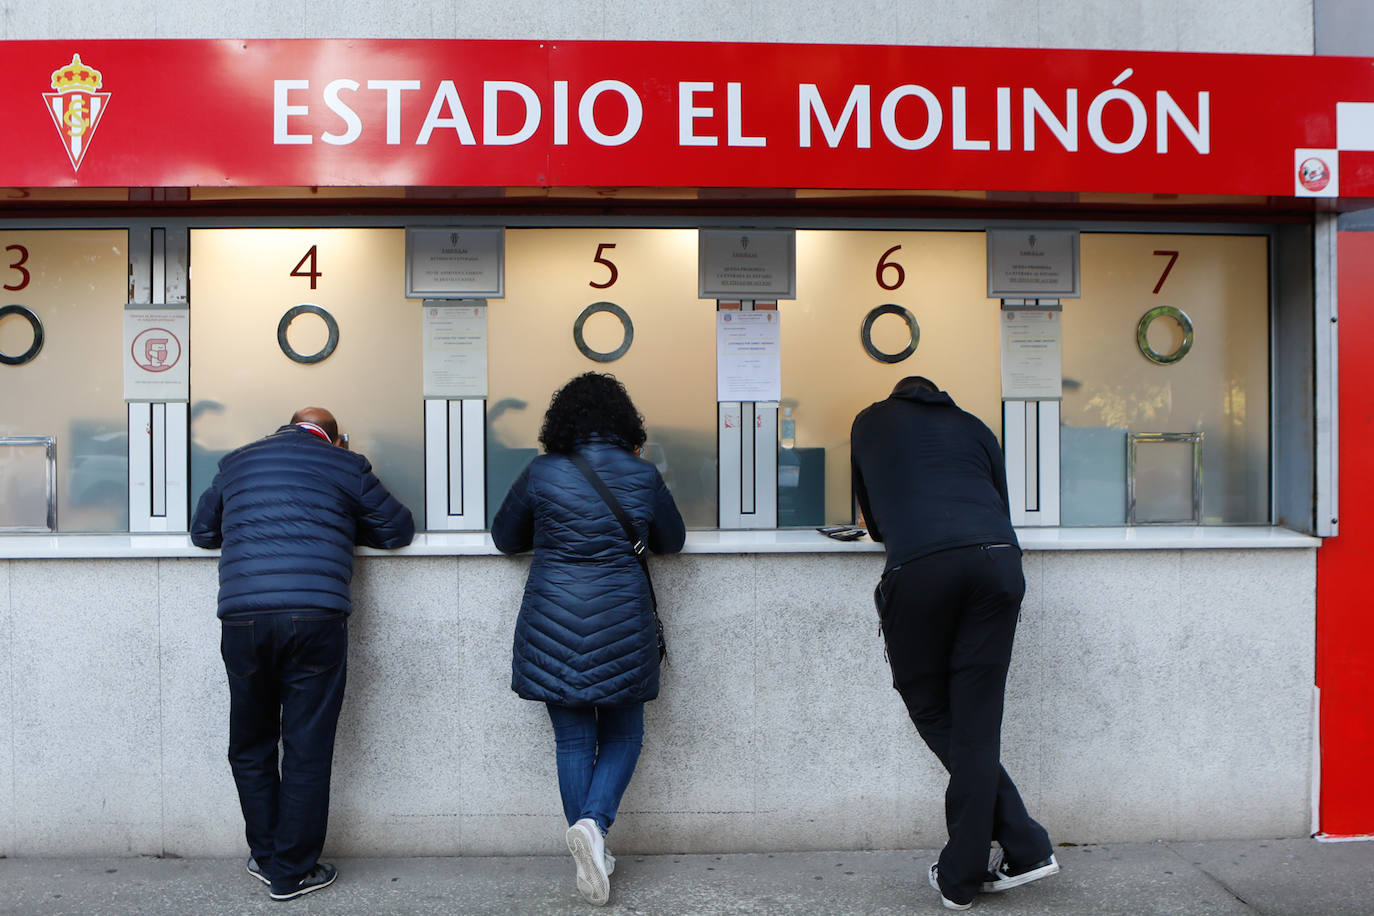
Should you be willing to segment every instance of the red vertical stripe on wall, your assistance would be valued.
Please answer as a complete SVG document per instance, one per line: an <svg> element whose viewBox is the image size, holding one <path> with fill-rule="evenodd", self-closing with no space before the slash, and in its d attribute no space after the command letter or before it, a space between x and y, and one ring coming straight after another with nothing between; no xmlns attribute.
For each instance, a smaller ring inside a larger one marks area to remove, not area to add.
<svg viewBox="0 0 1374 916"><path fill-rule="evenodd" d="M1374 706L1371 697L1374 687L1374 357L1374 232L1340 232L1338 240L1339 286L1339 536L1325 541L1317 556L1317 683L1321 691L1321 777L1320 822L1322 832L1331 835L1374 835Z"/></svg>

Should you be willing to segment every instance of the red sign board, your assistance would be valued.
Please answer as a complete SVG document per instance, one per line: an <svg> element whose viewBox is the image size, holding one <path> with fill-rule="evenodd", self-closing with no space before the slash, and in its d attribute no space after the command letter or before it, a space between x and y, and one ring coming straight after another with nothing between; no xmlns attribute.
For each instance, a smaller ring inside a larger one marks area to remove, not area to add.
<svg viewBox="0 0 1374 916"><path fill-rule="evenodd" d="M98 186L643 186L1112 192L1374 198L1374 62L1369 59L1113 51L704 43L370 40L140 40L0 42L1 185L25 187Z"/></svg>

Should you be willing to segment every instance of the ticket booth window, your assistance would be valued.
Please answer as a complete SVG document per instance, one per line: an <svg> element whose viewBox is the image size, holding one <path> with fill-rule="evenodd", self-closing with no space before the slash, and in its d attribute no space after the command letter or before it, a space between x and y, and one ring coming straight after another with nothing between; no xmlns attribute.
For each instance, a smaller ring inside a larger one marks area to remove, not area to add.
<svg viewBox="0 0 1374 916"><path fill-rule="evenodd" d="M808 230L797 232L797 300L782 302L782 411L791 410L798 474L779 473L779 521L781 526L848 522L853 518L849 435L856 414L873 402L884 399L901 378L922 374L950 393L960 406L982 419L999 437L1001 430L998 303L986 297L985 241L983 232ZM803 509L788 518L788 495ZM823 511L812 493L816 489L823 491ZM780 463L791 458L783 448ZM787 494L789 484L800 492Z"/></svg>
<svg viewBox="0 0 1374 916"><path fill-rule="evenodd" d="M322 406L333 411L354 450L365 453L388 488L415 513L417 525L424 526L423 435L420 358L420 303L405 297L404 229L197 229L190 232L191 367L191 480L192 507L213 478L218 460L230 450L274 431L302 406Z"/></svg>
<svg viewBox="0 0 1374 916"><path fill-rule="evenodd" d="M623 382L644 419L648 437L641 454L660 468L688 527L716 527L716 432L714 342L714 302L697 299L697 232L689 229L578 229L513 229L506 232L506 297L489 305L489 381L487 449L488 515L494 514L519 471L539 452L538 433L552 393L571 377L590 371L611 373Z"/></svg>
<svg viewBox="0 0 1374 916"><path fill-rule="evenodd" d="M0 413L0 437L51 437L55 463L55 522L61 532L114 532L128 530L128 446L121 357L122 315L128 295L129 262L127 230L81 230L0 231L0 353L7 358L0 368L4 405ZM11 459L0 458L0 503L10 504L7 488L23 488L22 500L34 500L27 450L5 449ZM28 527L31 513L0 522L12 527Z"/></svg>
<svg viewBox="0 0 1374 916"><path fill-rule="evenodd" d="M1128 453L1129 437L1141 434L1199 434L1197 473L1187 461L1176 465L1189 471L1164 474L1147 461L1136 464L1137 490L1159 504L1191 505L1194 482L1200 487L1200 515L1202 524L1264 524L1270 522L1269 275L1267 236L1086 233L1081 238L1082 298L1063 301L1063 400L1061 410L1061 524L1068 526L1111 526L1127 524L1132 467ZM1142 511L1135 522L1192 523L1190 513Z"/></svg>

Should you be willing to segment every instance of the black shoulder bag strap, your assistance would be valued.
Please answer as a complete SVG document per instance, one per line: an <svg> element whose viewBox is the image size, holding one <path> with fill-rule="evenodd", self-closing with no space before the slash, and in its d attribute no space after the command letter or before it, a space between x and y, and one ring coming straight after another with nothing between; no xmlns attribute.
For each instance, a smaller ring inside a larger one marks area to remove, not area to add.
<svg viewBox="0 0 1374 916"><path fill-rule="evenodd" d="M660 659L666 658L667 650L663 626L658 614L656 597L647 561L647 546L637 535L628 515L614 495L595 471L585 457L575 452L569 452L568 457L598 493L617 519L644 574L651 600L658 640Z"/></svg>

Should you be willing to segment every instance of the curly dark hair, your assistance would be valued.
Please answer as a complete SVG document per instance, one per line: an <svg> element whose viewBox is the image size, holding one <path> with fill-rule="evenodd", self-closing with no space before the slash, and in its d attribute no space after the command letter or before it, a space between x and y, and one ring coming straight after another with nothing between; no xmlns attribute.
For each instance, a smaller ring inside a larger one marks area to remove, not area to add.
<svg viewBox="0 0 1374 916"><path fill-rule="evenodd" d="M576 444L597 436L618 439L633 450L642 446L647 438L643 418L636 409L623 384L611 374L587 372L570 380L552 396L538 439L548 453L568 454L573 451Z"/></svg>

